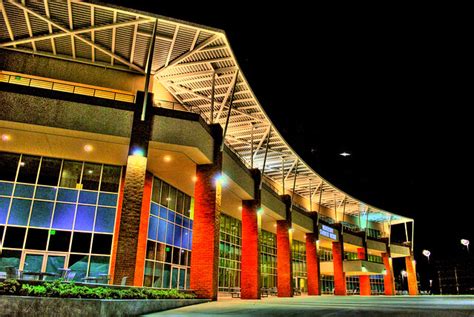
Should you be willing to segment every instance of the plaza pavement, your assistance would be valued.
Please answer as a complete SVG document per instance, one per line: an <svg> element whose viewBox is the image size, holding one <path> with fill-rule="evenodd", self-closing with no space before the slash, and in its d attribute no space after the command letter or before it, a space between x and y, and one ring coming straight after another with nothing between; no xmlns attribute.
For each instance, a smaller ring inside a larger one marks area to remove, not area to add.
<svg viewBox="0 0 474 317"><path fill-rule="evenodd" d="M440 316L459 317L474 316L474 296L418 296L414 297L406 296L374 296L370 297L352 296L339 297L335 296L299 296L292 298L279 298L275 297L265 298L259 301L255 300L246 300L222 298L216 302L202 304L151 314L146 316L283 316L287 317L294 316L298 317L307 316L369 316L422 316L435 317Z"/></svg>

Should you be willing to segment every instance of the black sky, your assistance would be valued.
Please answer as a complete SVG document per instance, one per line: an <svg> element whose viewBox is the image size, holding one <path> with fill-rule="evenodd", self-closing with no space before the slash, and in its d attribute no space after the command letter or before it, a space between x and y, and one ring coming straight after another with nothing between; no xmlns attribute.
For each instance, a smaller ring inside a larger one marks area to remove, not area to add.
<svg viewBox="0 0 474 317"><path fill-rule="evenodd" d="M225 30L240 65L257 97L282 134L304 159L325 178L350 194L375 206L414 218L416 225L415 244L416 258L422 261L421 250L431 249L432 258L459 255L461 251L460 238L474 240L471 222L472 136L472 116L469 111L472 106L472 36L464 8L440 7L424 4L347 5L319 6L307 1L270 2L263 6L258 1L218 2L193 1L189 2L128 0L110 1L121 5L218 28ZM353 155L345 159L338 155L343 150Z"/></svg>

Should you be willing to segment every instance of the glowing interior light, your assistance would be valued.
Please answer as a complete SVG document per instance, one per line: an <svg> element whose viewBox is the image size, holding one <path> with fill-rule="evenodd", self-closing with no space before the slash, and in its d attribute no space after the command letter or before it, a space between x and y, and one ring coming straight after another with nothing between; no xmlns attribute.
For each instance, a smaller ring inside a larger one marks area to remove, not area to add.
<svg viewBox="0 0 474 317"><path fill-rule="evenodd" d="M89 144L86 144L83 149L85 150L83 151L90 152L93 150L93 146Z"/></svg>
<svg viewBox="0 0 474 317"><path fill-rule="evenodd" d="M25 166L25 162L20 162L20 166L23 167Z"/></svg>
<svg viewBox="0 0 474 317"><path fill-rule="evenodd" d="M1 138L3 142L4 141L9 141L11 139L10 135L6 134L2 134Z"/></svg>
<svg viewBox="0 0 474 317"><path fill-rule="evenodd" d="M145 156L144 150L140 148L136 147L138 148L134 148L132 152L133 157L134 156L138 156L143 157Z"/></svg>
<svg viewBox="0 0 474 317"><path fill-rule="evenodd" d="M86 171L89 173L87 174L92 174L94 172L91 170Z"/></svg>
<svg viewBox="0 0 474 317"><path fill-rule="evenodd" d="M163 158L164 161L166 162L170 162L172 159L170 155L165 155Z"/></svg>
<svg viewBox="0 0 474 317"><path fill-rule="evenodd" d="M166 200L169 201L172 199L169 197L167 197Z"/></svg>
<svg viewBox="0 0 474 317"><path fill-rule="evenodd" d="M341 152L343 153L338 154L344 157L350 156L352 154L345 152Z"/></svg>

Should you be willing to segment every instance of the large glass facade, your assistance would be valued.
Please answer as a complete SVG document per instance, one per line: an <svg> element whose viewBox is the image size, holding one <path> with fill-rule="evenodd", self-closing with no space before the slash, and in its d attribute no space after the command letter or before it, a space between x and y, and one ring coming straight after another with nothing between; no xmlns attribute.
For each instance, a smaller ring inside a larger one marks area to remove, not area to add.
<svg viewBox="0 0 474 317"><path fill-rule="evenodd" d="M374 295L383 295L384 293L384 275L371 275L370 277L371 293Z"/></svg>
<svg viewBox="0 0 474 317"><path fill-rule="evenodd" d="M192 237L192 228L193 222L191 218L192 198L174 187L154 176L153 181L149 220L147 247L144 277L144 286L160 288L174 288L185 289L189 288L189 283Z"/></svg>
<svg viewBox="0 0 474 317"><path fill-rule="evenodd" d="M346 290L348 295L353 295L360 294L360 283L359 276L346 276Z"/></svg>
<svg viewBox="0 0 474 317"><path fill-rule="evenodd" d="M219 291L228 292L233 288L240 288L241 263L241 248L242 244L241 239L241 234L242 230L241 225L241 221L237 219L221 213L220 224L219 262L219 277L218 279Z"/></svg>
<svg viewBox="0 0 474 317"><path fill-rule="evenodd" d="M322 262L329 261L329 262L333 260L333 256L332 251L331 249L325 248L320 247L319 250L319 258L320 262Z"/></svg>
<svg viewBox="0 0 474 317"><path fill-rule="evenodd" d="M270 232L261 229L260 236L260 254L261 276L261 287L269 288L273 288L277 287L277 248L276 235Z"/></svg>
<svg viewBox="0 0 474 317"><path fill-rule="evenodd" d="M334 276L332 275L321 275L320 278L321 278L320 283L321 281L321 293L324 294L334 294Z"/></svg>
<svg viewBox="0 0 474 317"><path fill-rule="evenodd" d="M307 292L307 281L306 258L306 247L305 243L297 240L293 240L291 245L292 263L292 267L294 283L294 287L299 289L303 292Z"/></svg>
<svg viewBox="0 0 474 317"><path fill-rule="evenodd" d="M94 163L73 161L46 157L0 152L0 272L4 272L6 266L13 266L24 271L37 271L56 272L61 268L70 268L76 272L75 280L80 280L87 276L96 276L109 273L109 267L121 173L121 167Z"/></svg>

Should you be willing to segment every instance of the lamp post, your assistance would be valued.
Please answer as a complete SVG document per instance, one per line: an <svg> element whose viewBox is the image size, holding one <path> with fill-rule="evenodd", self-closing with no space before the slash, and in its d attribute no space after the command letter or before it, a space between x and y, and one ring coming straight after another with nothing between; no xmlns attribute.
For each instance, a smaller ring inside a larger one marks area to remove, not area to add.
<svg viewBox="0 0 474 317"><path fill-rule="evenodd" d="M428 261L429 264L429 259L431 252L428 250L424 250L423 249L422 254L427 257Z"/></svg>
<svg viewBox="0 0 474 317"><path fill-rule="evenodd" d="M400 274L401 272L402 284L402 289L404 292L404 283L405 285L404 281L407 276L407 272L405 270L401 270Z"/></svg>
<svg viewBox="0 0 474 317"><path fill-rule="evenodd" d="M466 239L461 239L460 241L462 245L466 246L468 252L469 254L469 247L470 241Z"/></svg>

